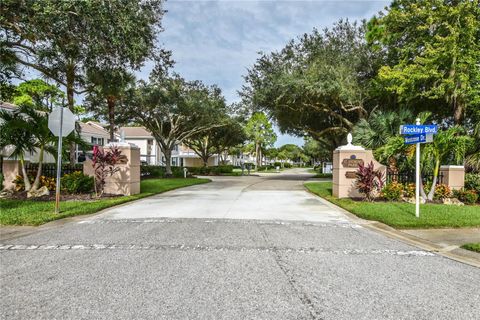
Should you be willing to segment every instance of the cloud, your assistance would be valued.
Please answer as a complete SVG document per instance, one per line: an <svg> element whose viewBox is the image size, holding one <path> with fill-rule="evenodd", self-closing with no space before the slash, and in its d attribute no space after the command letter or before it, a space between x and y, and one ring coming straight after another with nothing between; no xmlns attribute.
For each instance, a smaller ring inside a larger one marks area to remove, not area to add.
<svg viewBox="0 0 480 320"><path fill-rule="evenodd" d="M330 26L341 18L356 20L367 19L387 5L390 1L226 1L196 1L172 0L165 3L167 12L162 23L166 30L159 35L158 40L163 46L173 52L173 57L176 62L175 70L188 80L200 80L208 84L217 84L223 91L228 102L238 101L237 91L241 88L243 81L242 75L246 74L246 70L253 65L260 51L269 52L281 49L290 40L310 31L314 28L320 29ZM149 70L147 66L141 73L141 77L146 78Z"/></svg>

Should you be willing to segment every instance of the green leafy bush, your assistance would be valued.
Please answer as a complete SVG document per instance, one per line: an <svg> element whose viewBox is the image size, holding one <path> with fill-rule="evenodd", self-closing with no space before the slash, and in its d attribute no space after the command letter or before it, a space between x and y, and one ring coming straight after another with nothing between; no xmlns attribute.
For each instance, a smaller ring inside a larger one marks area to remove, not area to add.
<svg viewBox="0 0 480 320"><path fill-rule="evenodd" d="M382 190L381 193L382 197L389 201L400 201L404 191L404 188L402 184L395 181L393 181L385 186Z"/></svg>
<svg viewBox="0 0 480 320"><path fill-rule="evenodd" d="M56 179L51 177L47 177L42 175L41 177L40 175L40 187L42 187L46 186L50 191L54 191L56 188ZM25 185L24 181L23 176L19 175L17 175L13 182L15 185L15 191L24 191L25 189ZM35 177L31 175L27 175L31 185L32 184L34 183Z"/></svg>
<svg viewBox="0 0 480 320"><path fill-rule="evenodd" d="M143 165L140 167L141 173L141 177L142 179L149 178L164 178L166 173L166 168L165 166L153 165ZM173 167L175 166L171 167L173 177L178 178L184 177L183 167Z"/></svg>
<svg viewBox="0 0 480 320"><path fill-rule="evenodd" d="M288 163L284 163L284 168L292 168L292 164Z"/></svg>
<svg viewBox="0 0 480 320"><path fill-rule="evenodd" d="M86 175L79 171L72 172L74 173L64 175L61 180L61 189L68 193L73 194L90 193L94 191L94 178L90 176Z"/></svg>
<svg viewBox="0 0 480 320"><path fill-rule="evenodd" d="M467 173L465 176L465 189L469 190L473 190L476 191L477 194L480 194L480 174L471 173Z"/></svg>
<svg viewBox="0 0 480 320"><path fill-rule="evenodd" d="M434 194L434 198L437 199L443 199L451 197L452 193L450 188L448 185L444 184L438 184L435 189Z"/></svg>
<svg viewBox="0 0 480 320"><path fill-rule="evenodd" d="M278 167L276 166L281 167L282 166L281 162L274 162L273 166Z"/></svg>
<svg viewBox="0 0 480 320"><path fill-rule="evenodd" d="M474 190L468 190L463 189L459 190L455 190L453 191L453 195L462 202L466 204L473 204L477 201L479 196L478 195Z"/></svg>
<svg viewBox="0 0 480 320"><path fill-rule="evenodd" d="M235 168L231 165L219 165L221 166L203 167L188 167L188 172L195 175L214 175L229 174L233 172L233 168Z"/></svg>

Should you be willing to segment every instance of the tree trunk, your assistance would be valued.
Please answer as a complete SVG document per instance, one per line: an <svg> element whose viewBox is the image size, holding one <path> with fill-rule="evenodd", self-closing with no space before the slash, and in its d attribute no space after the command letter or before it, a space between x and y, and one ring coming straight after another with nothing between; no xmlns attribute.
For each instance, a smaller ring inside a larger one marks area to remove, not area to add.
<svg viewBox="0 0 480 320"><path fill-rule="evenodd" d="M66 85L67 97L68 107L73 114L74 110L74 89L75 71L74 66L71 65L67 67L66 79L67 87ZM69 160L71 165L74 165L76 161L75 157L76 155L76 144L73 142L71 142L69 148Z"/></svg>
<svg viewBox="0 0 480 320"><path fill-rule="evenodd" d="M22 173L24 180L25 191L30 191L31 187L31 185L25 168L25 164L23 156L24 155L20 156L20 161L21 165Z"/></svg>
<svg viewBox="0 0 480 320"><path fill-rule="evenodd" d="M38 167L35 179L31 188L31 190L36 190L39 188L40 184L40 178L42 174L42 169L44 153L44 149L43 145L40 149Z"/></svg>
<svg viewBox="0 0 480 320"><path fill-rule="evenodd" d="M170 148L165 148L164 152L165 160L166 171L165 176L166 177L168 178L173 176L172 170L171 167L171 161L172 149Z"/></svg>
<svg viewBox="0 0 480 320"><path fill-rule="evenodd" d="M427 198L428 200L432 201L433 199L437 181L438 177L439 168L440 160L438 159L437 158L434 169L432 185L428 195Z"/></svg>
<svg viewBox="0 0 480 320"><path fill-rule="evenodd" d="M208 155L203 154L201 158L203 162L203 166L206 167L208 167L208 159L211 157Z"/></svg>
<svg viewBox="0 0 480 320"><path fill-rule="evenodd" d="M260 167L259 158L259 144L257 141L255 144L256 163L256 168L254 169L258 170L259 165Z"/></svg>
<svg viewBox="0 0 480 320"><path fill-rule="evenodd" d="M115 122L115 113L114 115L115 109L115 97L113 96L108 96L107 98L108 114L109 120L110 142L114 142L115 140L114 136Z"/></svg>
<svg viewBox="0 0 480 320"><path fill-rule="evenodd" d="M454 123L457 125L462 125L464 115L465 107L463 103L460 99L455 99L454 102Z"/></svg>

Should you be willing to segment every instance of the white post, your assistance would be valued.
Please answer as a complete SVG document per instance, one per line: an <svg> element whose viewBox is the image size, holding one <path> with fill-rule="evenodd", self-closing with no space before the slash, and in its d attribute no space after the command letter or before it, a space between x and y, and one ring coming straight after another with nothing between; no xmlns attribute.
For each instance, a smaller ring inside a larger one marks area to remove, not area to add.
<svg viewBox="0 0 480 320"><path fill-rule="evenodd" d="M61 110L60 115L60 122L58 138L58 144L57 163L57 167L56 188L56 194L55 213L58 214L59 212L60 190L60 181L62 157L62 137L63 115L63 107L60 107Z"/></svg>
<svg viewBox="0 0 480 320"><path fill-rule="evenodd" d="M416 143L416 181L415 202L415 207L416 205L415 211L416 217L419 218L420 214L420 198L419 200L420 192L420 143ZM416 125L420 125L420 120L418 117L416 120Z"/></svg>

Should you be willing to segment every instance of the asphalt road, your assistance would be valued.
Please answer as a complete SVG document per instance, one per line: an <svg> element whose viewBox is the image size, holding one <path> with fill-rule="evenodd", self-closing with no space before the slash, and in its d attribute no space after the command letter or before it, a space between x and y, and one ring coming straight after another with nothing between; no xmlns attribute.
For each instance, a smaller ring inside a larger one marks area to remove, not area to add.
<svg viewBox="0 0 480 320"><path fill-rule="evenodd" d="M457 262L385 237L363 228L326 203L304 191L301 183L309 176L297 170L285 174L260 177L220 178L211 183L174 191L107 211L103 214L50 228L42 228L30 235L4 240L0 250L0 313L2 319L480 319L480 269Z"/></svg>

